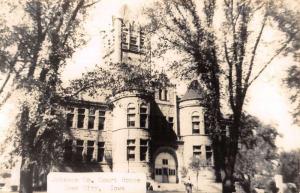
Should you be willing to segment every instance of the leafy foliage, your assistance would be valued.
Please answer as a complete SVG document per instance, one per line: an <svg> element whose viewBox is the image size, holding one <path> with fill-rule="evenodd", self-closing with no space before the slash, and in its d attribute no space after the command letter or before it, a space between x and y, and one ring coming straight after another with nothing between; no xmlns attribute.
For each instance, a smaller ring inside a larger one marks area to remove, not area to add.
<svg viewBox="0 0 300 193"><path fill-rule="evenodd" d="M293 113L295 121L298 124L300 124L300 67L295 65L291 67L290 67L288 71L288 76L286 79L287 86L291 89L291 93L290 100L295 104Z"/></svg>
<svg viewBox="0 0 300 193"><path fill-rule="evenodd" d="M300 187L299 181L300 177L300 169L299 171L300 163L300 149L288 152L282 152L280 155L280 161L281 165L280 170L281 175L283 175L283 181L287 183L293 183L297 184L298 188Z"/></svg>
<svg viewBox="0 0 300 193"><path fill-rule="evenodd" d="M197 184L196 186L198 190L198 180L199 172L207 165L206 160L204 160L198 157L194 156L191 159L190 163L189 164L189 169L190 169L194 172L196 173L196 180Z"/></svg>
<svg viewBox="0 0 300 193"><path fill-rule="evenodd" d="M275 129L270 126L262 124L257 118L248 115L244 115L242 119L242 127L240 141L240 145L237 156L236 160L235 171L235 178L240 181L242 186L246 192L250 192L256 187L260 187L264 186L269 179L275 174L278 163L278 158L277 149L275 143L275 139L279 134Z"/></svg>

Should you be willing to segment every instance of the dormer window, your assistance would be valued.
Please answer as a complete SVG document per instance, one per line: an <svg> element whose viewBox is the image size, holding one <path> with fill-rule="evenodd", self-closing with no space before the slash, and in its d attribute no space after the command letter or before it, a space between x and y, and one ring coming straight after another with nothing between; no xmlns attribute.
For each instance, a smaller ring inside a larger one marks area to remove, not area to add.
<svg viewBox="0 0 300 193"><path fill-rule="evenodd" d="M192 117L192 134L200 134L200 117L198 112L193 112Z"/></svg>
<svg viewBox="0 0 300 193"><path fill-rule="evenodd" d="M135 127L135 108L134 104L129 104L127 108L127 127Z"/></svg>
<svg viewBox="0 0 300 193"><path fill-rule="evenodd" d="M169 100L168 91L167 89L159 89L159 100L166 101L168 101Z"/></svg>

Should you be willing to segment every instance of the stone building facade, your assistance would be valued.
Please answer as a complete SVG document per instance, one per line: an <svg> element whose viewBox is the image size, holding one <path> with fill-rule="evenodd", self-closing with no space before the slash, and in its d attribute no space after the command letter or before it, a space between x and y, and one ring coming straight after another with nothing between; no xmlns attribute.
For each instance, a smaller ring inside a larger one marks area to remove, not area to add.
<svg viewBox="0 0 300 193"><path fill-rule="evenodd" d="M159 183L178 183L182 181L184 168L188 168L192 157L199 157L203 162L203 168L200 172L200 178L213 179L213 151L205 123L205 117L206 109L202 103L204 94L196 91L197 81L193 81L182 98L178 98L175 85L149 91L133 90L120 92L113 97L110 103L100 101L78 100L70 101L65 105L67 116L67 126L71 128L71 138L66 139L64 158L67 166L65 170L80 171L100 171L123 172L145 172L149 180L153 180ZM113 18L113 28L107 32L103 33L105 51L104 58L105 63L118 62L126 62L138 65L143 62L147 61L147 47L143 30L133 23L128 23L120 18Z"/></svg>

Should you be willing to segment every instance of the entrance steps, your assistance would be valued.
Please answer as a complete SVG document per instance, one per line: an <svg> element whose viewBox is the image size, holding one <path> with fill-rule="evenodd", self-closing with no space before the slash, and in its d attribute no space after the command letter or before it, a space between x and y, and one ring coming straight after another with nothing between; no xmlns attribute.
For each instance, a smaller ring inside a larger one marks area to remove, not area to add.
<svg viewBox="0 0 300 193"><path fill-rule="evenodd" d="M198 190L195 188L197 188L195 183L193 187L193 192L202 193L221 193L222 191L222 184L220 183L216 183L212 181L208 180L205 180L200 183L200 181L198 185ZM151 185L153 186L153 190L156 191L160 191L177 192L185 192L185 185L182 183L160 183L153 181L151 181Z"/></svg>
<svg viewBox="0 0 300 193"><path fill-rule="evenodd" d="M169 192L183 191L185 190L185 186L183 184L179 183L160 183L153 181L155 182L151 183L153 187L154 190L157 191L171 191Z"/></svg>

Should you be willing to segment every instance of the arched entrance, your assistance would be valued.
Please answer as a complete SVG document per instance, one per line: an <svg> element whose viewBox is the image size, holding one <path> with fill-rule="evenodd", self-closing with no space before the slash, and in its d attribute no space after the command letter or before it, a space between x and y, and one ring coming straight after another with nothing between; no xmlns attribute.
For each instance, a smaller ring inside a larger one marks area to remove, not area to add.
<svg viewBox="0 0 300 193"><path fill-rule="evenodd" d="M178 166L175 152L171 150L171 151L168 149L161 149L157 154L155 158L154 171L155 181L162 183L177 183L177 168Z"/></svg>

